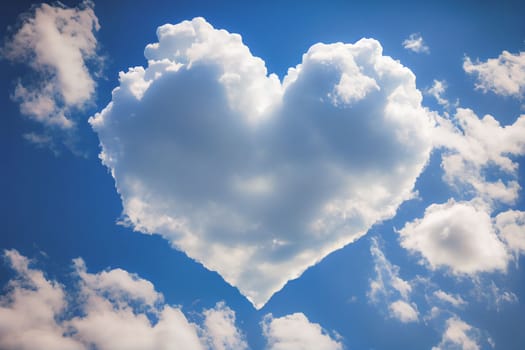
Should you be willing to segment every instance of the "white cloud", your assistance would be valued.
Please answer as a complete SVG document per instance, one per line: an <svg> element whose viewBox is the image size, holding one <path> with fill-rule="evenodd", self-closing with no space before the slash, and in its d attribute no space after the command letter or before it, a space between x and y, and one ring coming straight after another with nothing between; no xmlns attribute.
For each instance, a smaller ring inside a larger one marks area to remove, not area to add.
<svg viewBox="0 0 525 350"><path fill-rule="evenodd" d="M426 93L434 97L438 104L446 108L448 108L450 104L448 100L445 98L443 96L447 88L447 83L443 80L438 80L434 79L433 84L431 87L426 90Z"/></svg>
<svg viewBox="0 0 525 350"><path fill-rule="evenodd" d="M434 296L440 300L450 304L455 307L461 307L467 304L466 302L461 296L457 295L453 295L445 292L441 290L436 290L433 294Z"/></svg>
<svg viewBox="0 0 525 350"><path fill-rule="evenodd" d="M415 322L419 321L419 313L416 308L414 304L410 304L405 301L401 300L397 300L389 305L389 309L391 313L391 315L399 320L404 323Z"/></svg>
<svg viewBox="0 0 525 350"><path fill-rule="evenodd" d="M430 51L429 47L425 44L422 36L418 33L412 33L408 38L404 40L402 44L405 49L410 50L417 53L430 53Z"/></svg>
<svg viewBox="0 0 525 350"><path fill-rule="evenodd" d="M368 294L369 299L373 302L378 302L383 298L393 296L408 300L412 288L409 282L399 277L399 267L391 263L385 256L379 246L377 238L373 237L371 240L371 245L370 250L374 263L374 270L376 274L375 278L370 280L370 288Z"/></svg>
<svg viewBox="0 0 525 350"><path fill-rule="evenodd" d="M510 257L504 245L497 236L487 209L483 204L475 201L467 202L459 202L452 199L443 204L431 204L425 211L424 217L408 223L399 231L402 247L414 253L419 253L433 270L442 267L449 268L452 273L457 275L466 274L475 274L479 272L506 271Z"/></svg>
<svg viewBox="0 0 525 350"><path fill-rule="evenodd" d="M455 316L447 319L446 329L443 334L441 342L436 346L431 349L434 350L459 349L464 350L479 350L480 347L476 339L477 337L477 330L457 317Z"/></svg>
<svg viewBox="0 0 525 350"><path fill-rule="evenodd" d="M93 10L93 2L84 0L78 8L67 8L61 5L51 6L47 4L42 4L34 8L31 15L26 15L17 31L6 43L1 52L2 56L13 62L22 62L28 65L37 75L37 81L24 82L19 81L12 96L14 100L20 103L20 109L21 113L47 126L69 129L75 124L69 114L73 110L82 108L91 101L94 95L95 85L94 79L87 66L87 61L96 59L97 41L94 34L99 28L98 20Z"/></svg>
<svg viewBox="0 0 525 350"><path fill-rule="evenodd" d="M310 48L299 65L290 69L282 84L275 75L268 75L264 62L251 54L238 35L215 29L201 17L175 25L165 25L158 28L159 42L146 47L147 68L135 67L120 75L120 86L113 91L112 102L90 120L102 144L101 160L112 172L123 203L125 221L137 230L147 234L158 233L209 269L218 272L259 308L290 279L297 278L308 267L318 262L325 256L364 235L372 224L393 216L399 204L412 196L412 189L429 156L431 123L427 111L421 107L421 94L415 87L415 76L398 62L382 54L382 48L376 40L364 39L354 44L316 44Z"/></svg>
<svg viewBox="0 0 525 350"><path fill-rule="evenodd" d="M507 245L510 250L517 255L520 254L525 254L525 211L509 210L498 214L495 218L495 226L500 236Z"/></svg>
<svg viewBox="0 0 525 350"><path fill-rule="evenodd" d="M0 349L25 349L29 350L34 349L85 349L83 345L64 335L66 327L56 322L55 317L63 312L66 306L65 296L62 286L56 282L47 280L41 271L29 268L29 260L14 250L5 251L5 257L16 273L16 278L11 280L8 285L7 294L0 297Z"/></svg>
<svg viewBox="0 0 525 350"><path fill-rule="evenodd" d="M378 240L375 237L371 239L371 245L370 249L374 263L375 278L370 280L369 290L367 296L371 302L375 304L388 306L389 316L398 320L404 323L411 322L417 322L419 319L419 313L415 304L410 302L410 295L412 291L412 285L407 281L403 279L399 276L399 267L391 263L385 256L379 246Z"/></svg>
<svg viewBox="0 0 525 350"><path fill-rule="evenodd" d="M116 269L94 273L87 272L84 262L79 258L74 261L75 275L78 279L77 291L69 289L53 280L47 279L42 271L30 267L30 261L15 250L5 251L5 257L15 272L15 276L8 284L7 294L0 296L0 348L5 349L127 349L169 349L182 346L186 349L245 349L247 346L240 331L235 328L235 313L222 303L218 303L214 308L203 311L204 322L203 327L189 321L179 307L167 305L163 301L162 294L158 293L150 282L121 269Z"/></svg>
<svg viewBox="0 0 525 350"><path fill-rule="evenodd" d="M318 324L310 322L303 313L296 313L279 318L275 318L270 314L266 316L262 324L264 334L267 339L267 350L295 350L299 349L306 350L342 350L343 346L338 336L332 337Z"/></svg>
<svg viewBox="0 0 525 350"><path fill-rule="evenodd" d="M208 334L208 339L211 344L210 348L218 350L240 350L247 349L248 346L242 335L235 325L235 313L222 302L219 302L215 308L204 311L205 320L204 325L205 333Z"/></svg>
<svg viewBox="0 0 525 350"><path fill-rule="evenodd" d="M525 51L518 54L513 54L507 51L503 51L498 58L493 58L483 62L477 60L474 64L468 56L464 58L463 68L467 73L476 75L477 79L476 88L486 92L491 91L499 95L521 98L525 90Z"/></svg>
<svg viewBox="0 0 525 350"><path fill-rule="evenodd" d="M437 117L438 125L433 136L436 147L442 147L446 149L442 155L442 167L445 173L444 180L453 186L458 186L463 192L468 191L472 192L474 196L479 196L489 203L494 202L501 202L507 204L512 204L518 199L520 187L517 181L517 175L518 163L513 160L513 156L525 155L525 115L520 116L512 125L502 126L494 117L487 115L480 119L471 109L458 108L454 120ZM503 175L492 181L485 175L489 170Z"/></svg>

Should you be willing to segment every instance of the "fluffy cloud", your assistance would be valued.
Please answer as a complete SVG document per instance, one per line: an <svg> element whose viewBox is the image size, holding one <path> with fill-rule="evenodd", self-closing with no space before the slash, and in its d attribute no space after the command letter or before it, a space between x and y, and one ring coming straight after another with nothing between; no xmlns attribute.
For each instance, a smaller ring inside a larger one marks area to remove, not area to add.
<svg viewBox="0 0 525 350"><path fill-rule="evenodd" d="M420 253L432 270L442 267L447 267L455 274L475 274L479 272L502 271L506 270L510 257L503 242L498 238L490 216L483 204L475 201L467 202L460 202L450 199L447 203L430 205L425 211L424 217L408 223L399 231L402 246L409 251Z"/></svg>
<svg viewBox="0 0 525 350"><path fill-rule="evenodd" d="M5 257L16 272L16 278L11 280L8 285L8 294L0 297L0 349L20 349L24 350L39 349L84 349L85 347L77 341L66 336L66 327L55 321L56 316L63 313L66 306L65 294L61 285L53 281L47 280L42 272L38 270L30 269L28 259L20 255L17 251L12 250L5 252Z"/></svg>
<svg viewBox="0 0 525 350"><path fill-rule="evenodd" d="M498 58L493 58L483 62L477 60L474 64L469 57L465 57L463 65L463 69L469 74L474 74L477 78L476 88L484 92L491 91L499 95L516 97L518 98L523 96L525 89L525 51L518 54L512 54L507 51L503 51Z"/></svg>
<svg viewBox="0 0 525 350"><path fill-rule="evenodd" d="M415 307L415 306L408 303L402 300L398 300L390 304L389 309L393 317L397 318L399 320L404 323L414 322L418 321L419 317L419 313Z"/></svg>
<svg viewBox="0 0 525 350"><path fill-rule="evenodd" d="M294 350L298 349L307 350L342 350L343 346L339 339L339 336L332 337L318 324L309 322L305 315L301 313L296 313L279 318L273 318L271 314L266 316L263 322L263 331L268 343L267 349L272 350Z"/></svg>
<svg viewBox="0 0 525 350"><path fill-rule="evenodd" d="M410 295L412 291L412 287L410 283L399 276L399 267L391 263L386 257L380 248L377 238L371 238L371 246L370 250L374 261L374 269L376 274L375 278L370 280L370 288L367 294L370 301L375 304L387 306L390 317L397 319L403 323L414 322L418 321L419 317L419 313L416 305L410 302Z"/></svg>
<svg viewBox="0 0 525 350"><path fill-rule="evenodd" d="M205 310L203 314L205 315L204 329L210 344L210 348L218 350L243 350L248 348L248 346L242 335L235 325L235 313L222 302L220 302L213 309Z"/></svg>
<svg viewBox="0 0 525 350"><path fill-rule="evenodd" d="M5 256L15 273L15 278L9 282L7 294L0 296L0 348L7 349L164 349L182 346L186 349L245 349L246 345L240 332L235 328L235 313L221 302L216 307L203 312L204 320L203 328L189 321L180 308L164 304L162 295L156 291L151 283L122 269L103 271L95 274L87 272L84 262L80 259L74 260L75 274L78 280L78 288L73 292L55 281L47 279L42 271L30 267L30 261L14 250L5 251Z"/></svg>
<svg viewBox="0 0 525 350"><path fill-rule="evenodd" d="M364 235L372 224L393 216L400 203L411 197L414 183L427 161L431 147L429 134L432 125L427 111L421 107L421 93L415 88L415 76L398 62L382 54L381 44L371 39L363 39L354 44L315 44L303 56L302 63L291 69L281 83L275 75L268 75L264 62L251 54L238 35L215 29L201 17L175 25L166 24L157 29L159 42L146 46L147 67L135 67L120 75L120 86L113 91L112 102L90 120L102 146L101 159L111 171L123 204L125 221L137 230L148 234L159 233L176 247L211 270L219 272L226 281L236 286L258 309L289 280L295 278L325 256Z"/></svg>
<svg viewBox="0 0 525 350"><path fill-rule="evenodd" d="M42 4L34 8L32 14L25 16L19 28L1 50L1 55L8 60L15 62L24 62L35 72L38 78L32 81L24 82L19 81L12 96L14 100L20 103L20 109L21 113L45 125L66 129L70 128L75 124L69 115L72 110L82 108L93 99L95 83L86 63L89 60L94 60L96 56L97 41L94 34L99 28L98 20L93 10L93 2L85 1L77 8L69 9L61 5L51 6L47 4Z"/></svg>
<svg viewBox="0 0 525 350"><path fill-rule="evenodd" d="M520 187L517 181L518 162L513 161L513 156L525 155L525 115L520 116L512 125L501 126L497 120L489 114L480 119L471 109L458 108L454 119L437 117L438 125L433 135L436 146L446 149L442 155L442 167L445 173L444 179L453 186L457 186L463 192L470 192L475 196L481 197L487 202L501 202L507 204L513 204L518 198ZM496 176L497 180L489 180L486 174L491 172L502 175Z"/></svg>
<svg viewBox="0 0 525 350"><path fill-rule="evenodd" d="M434 350L457 349L468 350L478 350L480 347L476 340L477 334L477 330L457 317L455 316L447 320L445 332L443 334L441 342L436 346L431 349Z"/></svg>
<svg viewBox="0 0 525 350"><path fill-rule="evenodd" d="M525 254L525 211L509 210L498 214L495 218L495 226L500 236L514 254Z"/></svg>
<svg viewBox="0 0 525 350"><path fill-rule="evenodd" d="M422 36L418 33L412 33L408 38L404 40L402 44L405 49L410 50L417 53L430 53L430 51L429 47L425 44Z"/></svg>

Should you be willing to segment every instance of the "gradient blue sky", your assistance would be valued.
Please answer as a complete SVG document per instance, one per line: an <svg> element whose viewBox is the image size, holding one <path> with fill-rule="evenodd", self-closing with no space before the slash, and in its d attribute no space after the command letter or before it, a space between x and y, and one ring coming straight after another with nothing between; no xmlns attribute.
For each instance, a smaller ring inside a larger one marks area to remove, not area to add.
<svg viewBox="0 0 525 350"><path fill-rule="evenodd" d="M68 288L74 284L72 260L81 256L91 273L120 268L151 282L169 305L178 305L189 319L199 323L199 314L222 301L235 313L237 327L251 349L265 349L268 341L261 328L263 317L271 312L275 319L302 312L309 321L320 325L347 349L430 349L442 342L447 320L456 317L472 327L468 334L477 346L441 343L442 349L525 349L525 284L523 249L508 260L506 272L497 271L455 275L448 266L433 270L421 255L411 253L401 245L398 230L417 218L422 218L428 206L449 200L468 201L476 195L445 183L441 163L442 149L434 150L426 167L415 183L420 198L402 203L393 218L372 226L365 236L328 256L277 292L259 311L234 287L225 282L219 274L206 269L158 235L146 235L116 223L122 218L123 206L110 173L97 157L100 149L98 136L87 120L110 102L112 89L119 85L118 72L136 66L147 66L143 51L147 44L157 42L156 28L167 23L174 24L200 16L215 28L240 34L253 55L263 59L269 72L283 78L289 68L301 62L302 56L314 43L353 43L364 37L377 39L383 48L383 55L390 56L415 73L417 88L423 92L431 88L435 79L446 82L447 88L443 95L452 105L446 109L429 93L424 93L422 105L442 116L456 114L456 99L460 107L469 108L479 117L490 114L503 125L513 124L524 111L524 59L521 68L521 90L515 95L475 89L478 76L464 72L463 65L466 57L483 62L497 57L505 50L517 55L525 50L525 7L522 1L327 1L323 2L285 1L94 1L94 11L100 24L97 55L102 58L94 97L84 108L70 114L78 126L74 133L65 135L62 131L44 126L21 113L17 102L12 98L18 78L33 82L39 79L24 60L0 60L2 120L0 131L2 167L0 178L1 198L0 220L4 223L0 239L0 250L15 249L28 258L51 279L60 281ZM409 303L418 307L418 321L402 322L391 315L389 307L397 292L385 281L385 292L372 299L369 288L379 269L385 269L377 254L378 250L386 257L394 274L411 285ZM20 26L20 15L41 3L28 1L3 2L0 26L5 45ZM523 186L525 158L522 150L509 157L520 166L514 175L503 174L493 167L483 168L483 176L490 181L513 178ZM421 35L430 52L417 53L403 47L403 42L413 33ZM521 190L513 203L498 203L490 217L510 209L525 211L525 199ZM55 144L39 147L22 136L30 132L45 133ZM438 289L462 298L465 304L454 308L434 296ZM2 286L17 275L6 261L0 268L0 281ZM433 306L442 309L441 315L430 317ZM63 1L66 7L76 7L79 1ZM518 227L517 235L525 236L524 225ZM525 133L516 142L523 148ZM0 325L0 339L7 336ZM3 287L3 299L10 289Z"/></svg>

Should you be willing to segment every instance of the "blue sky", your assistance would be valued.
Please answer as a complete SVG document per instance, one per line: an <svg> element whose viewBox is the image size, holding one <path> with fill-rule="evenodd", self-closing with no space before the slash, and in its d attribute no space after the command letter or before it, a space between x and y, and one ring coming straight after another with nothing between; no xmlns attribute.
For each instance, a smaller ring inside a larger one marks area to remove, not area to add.
<svg viewBox="0 0 525 350"><path fill-rule="evenodd" d="M522 349L525 345L525 278L523 272L525 245L525 203L522 189L525 169L525 28L522 2L441 1L437 2L347 1L315 2L177 1L89 2L65 1L61 4L19 1L3 4L1 69L2 128L1 217L4 227L0 242L4 257L0 270L0 348L21 349L146 349L175 348L202 349Z"/></svg>

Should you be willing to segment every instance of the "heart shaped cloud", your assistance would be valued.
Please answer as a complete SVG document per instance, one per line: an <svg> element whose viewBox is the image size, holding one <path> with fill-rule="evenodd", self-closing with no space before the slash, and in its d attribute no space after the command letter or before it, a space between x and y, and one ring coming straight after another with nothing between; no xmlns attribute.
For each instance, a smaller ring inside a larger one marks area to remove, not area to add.
<svg viewBox="0 0 525 350"><path fill-rule="evenodd" d="M303 55L302 63L289 70L282 83L276 75L268 75L264 62L251 54L238 35L215 29L201 17L175 25L162 25L157 31L159 42L146 46L147 68L135 67L120 75L120 86L113 91L111 103L89 121L101 140L101 160L110 169L122 200L125 221L137 230L149 234L160 234L189 256L218 273L260 309L277 290L327 255L364 235L373 224L393 216L401 203L411 197L415 181L427 162L431 148L430 134L432 123L429 113L421 106L422 94L416 89L414 73L391 58L383 55L380 43L371 39L363 39L354 44L315 44Z"/></svg>

